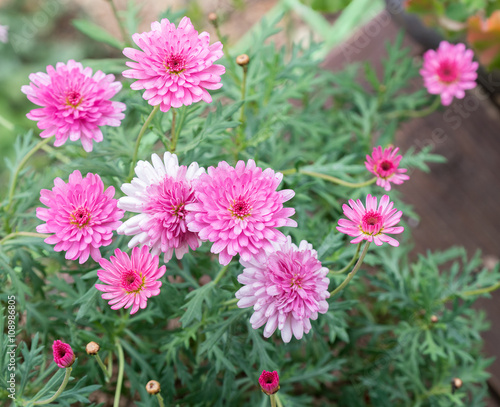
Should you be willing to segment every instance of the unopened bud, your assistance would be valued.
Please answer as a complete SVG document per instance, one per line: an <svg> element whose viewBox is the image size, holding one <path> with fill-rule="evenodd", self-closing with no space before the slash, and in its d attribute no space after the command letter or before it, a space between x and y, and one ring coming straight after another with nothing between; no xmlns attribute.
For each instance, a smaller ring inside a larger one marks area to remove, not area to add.
<svg viewBox="0 0 500 407"><path fill-rule="evenodd" d="M216 26L218 21L218 17L216 13L212 12L208 14L208 20L215 26Z"/></svg>
<svg viewBox="0 0 500 407"><path fill-rule="evenodd" d="M461 388L463 384L463 381L459 378L454 378L451 383L452 387L452 394L457 390Z"/></svg>
<svg viewBox="0 0 500 407"><path fill-rule="evenodd" d="M279 382L279 376L277 371L269 372L264 370L259 378L259 383L263 392L268 395L274 394L280 389Z"/></svg>
<svg viewBox="0 0 500 407"><path fill-rule="evenodd" d="M432 315L430 319L432 323L436 323L440 320L439 319L436 315Z"/></svg>
<svg viewBox="0 0 500 407"><path fill-rule="evenodd" d="M236 63L241 66L247 66L250 60L249 56L246 54L242 54L236 57Z"/></svg>
<svg viewBox="0 0 500 407"><path fill-rule="evenodd" d="M99 344L93 341L90 341L86 346L86 350L87 354L92 355L97 355L98 351L99 353L100 348Z"/></svg>
<svg viewBox="0 0 500 407"><path fill-rule="evenodd" d="M146 389L148 393L153 395L159 393L161 389L160 387L160 383L154 380L152 380L148 382L146 386Z"/></svg>

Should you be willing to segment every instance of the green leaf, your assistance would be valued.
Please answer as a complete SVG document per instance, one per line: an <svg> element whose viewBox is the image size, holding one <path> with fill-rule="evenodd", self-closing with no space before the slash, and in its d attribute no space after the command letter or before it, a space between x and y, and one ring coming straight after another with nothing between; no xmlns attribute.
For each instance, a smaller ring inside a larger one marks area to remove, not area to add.
<svg viewBox="0 0 500 407"><path fill-rule="evenodd" d="M124 46L122 42L117 39L110 34L99 26L86 20L75 19L72 22L75 27L84 34L93 39L111 46L120 50L123 50Z"/></svg>

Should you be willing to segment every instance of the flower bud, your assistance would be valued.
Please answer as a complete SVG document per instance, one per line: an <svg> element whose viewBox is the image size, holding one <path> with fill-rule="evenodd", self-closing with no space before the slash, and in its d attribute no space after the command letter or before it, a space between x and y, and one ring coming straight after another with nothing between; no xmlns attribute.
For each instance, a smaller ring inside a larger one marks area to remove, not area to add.
<svg viewBox="0 0 500 407"><path fill-rule="evenodd" d="M208 14L208 19L211 23L215 25L217 23L218 17L216 13L214 12L212 12Z"/></svg>
<svg viewBox="0 0 500 407"><path fill-rule="evenodd" d="M459 378L454 378L451 383L452 389L452 394L457 390L461 388L463 384L463 381Z"/></svg>
<svg viewBox="0 0 500 407"><path fill-rule="evenodd" d="M246 54L242 54L236 57L236 63L242 67L248 65L248 64L250 61L250 59L248 55Z"/></svg>
<svg viewBox="0 0 500 407"><path fill-rule="evenodd" d="M157 394L161 391L160 384L158 381L152 380L147 383L146 388L147 392L152 395Z"/></svg>
<svg viewBox="0 0 500 407"><path fill-rule="evenodd" d="M98 351L99 353L100 348L99 344L93 341L90 341L86 346L86 350L87 354L92 355L97 355Z"/></svg>
<svg viewBox="0 0 500 407"><path fill-rule="evenodd" d="M55 363L61 368L68 368L73 364L75 360L75 356L73 351L70 345L63 342L59 340L55 340L53 344L53 355Z"/></svg>
<svg viewBox="0 0 500 407"><path fill-rule="evenodd" d="M274 394L280 389L279 382L279 376L276 371L270 372L264 370L259 378L259 383L262 390L265 394L270 395Z"/></svg>
<svg viewBox="0 0 500 407"><path fill-rule="evenodd" d="M436 315L432 315L430 319L430 320L432 323L436 323L440 320L439 319Z"/></svg>

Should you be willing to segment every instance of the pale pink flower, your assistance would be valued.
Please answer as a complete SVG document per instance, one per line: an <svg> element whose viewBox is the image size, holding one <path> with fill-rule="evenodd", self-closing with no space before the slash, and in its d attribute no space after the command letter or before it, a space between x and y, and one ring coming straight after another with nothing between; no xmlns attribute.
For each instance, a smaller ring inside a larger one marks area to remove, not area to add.
<svg viewBox="0 0 500 407"><path fill-rule="evenodd" d="M365 163L366 168L377 177L376 185L383 187L386 191L390 191L391 187L391 182L398 185L409 179L408 175L404 174L407 170L398 167L402 157L401 155L397 155L399 148L394 148L391 146L383 150L381 146L373 148L373 152L371 156L367 155Z"/></svg>
<svg viewBox="0 0 500 407"><path fill-rule="evenodd" d="M280 389L279 382L279 376L276 370L271 372L263 370L263 371L259 378L259 384L263 392L268 395L274 394Z"/></svg>
<svg viewBox="0 0 500 407"><path fill-rule="evenodd" d="M437 50L428 50L423 57L423 66L420 72L424 81L424 85L430 94L437 94L441 95L441 101L444 106L450 105L454 96L461 100L465 95L465 90L472 89L476 86L478 63L473 61L473 51L469 49L462 43L452 45L446 41L442 41Z"/></svg>
<svg viewBox="0 0 500 407"><path fill-rule="evenodd" d="M173 251L180 260L189 249L196 250L201 244L197 234L188 230L186 224L186 205L196 202L192 182L206 171L195 162L188 167L178 165L177 155L166 152L164 156L164 163L157 154L152 155L152 165L145 161L138 161L135 170L137 177L132 180L130 184L123 184L121 189L127 196L120 198L117 207L139 214L126 221L118 229L118 234L135 235L129 242L129 248L138 245L148 245L151 249L152 254L157 255L163 251L165 263L172 259Z"/></svg>
<svg viewBox="0 0 500 407"><path fill-rule="evenodd" d="M103 136L99 127L105 125L118 127L125 116L122 112L126 107L124 103L109 100L119 92L122 86L120 82L114 82L114 75L97 71L92 77L92 69L88 67L84 69L81 63L69 60L67 64L59 62L55 68L47 65L47 73L41 72L30 74L30 85L22 86L22 92L26 94L30 101L42 107L32 110L26 115L30 119L36 121L39 128L43 130L40 135L44 139L55 135L54 146L61 146L67 141L68 137L73 141L80 139L83 147L88 152L92 151L93 141L101 143Z"/></svg>
<svg viewBox="0 0 500 407"><path fill-rule="evenodd" d="M238 307L243 308L253 306L254 312L250 320L251 325L255 330L265 324L264 337L270 337L277 328L281 331L282 340L287 343L291 340L292 334L299 340L312 329L310 321L317 319L319 313L325 314L329 308L326 300L330 295L328 290L329 282L327 275L329 270L321 265L317 257L317 253L307 241L303 240L297 248L289 236L285 243L274 243L271 251L267 251L263 259L253 258L249 261L240 259L240 263L245 267L243 271L238 277L238 281L245 286L236 292L236 296L239 300Z"/></svg>
<svg viewBox="0 0 500 407"><path fill-rule="evenodd" d="M5 43L9 42L8 41L8 32L9 26L5 25L0 25L0 42Z"/></svg>
<svg viewBox="0 0 500 407"><path fill-rule="evenodd" d="M350 206L344 204L343 207L344 214L349 220L341 218L338 222L337 230L355 238L350 242L355 244L365 240L372 242L379 246L386 242L390 245L395 246L399 246L399 242L386 234L399 234L403 232L404 228L400 226L394 227L401 220L402 212L393 207L393 202L391 202L389 196L385 195L381 198L379 206L377 208L377 198L368 194L366 200L366 209L359 198L356 202L353 199L348 201Z"/></svg>
<svg viewBox="0 0 500 407"><path fill-rule="evenodd" d="M160 289L162 282L157 280L163 276L166 271L165 265L159 267L159 257L150 254L147 246L134 247L130 257L119 249L115 249L115 256L111 256L109 261L105 259L101 259L99 263L103 269L97 271L98 278L105 284L96 284L95 287L100 291L104 292L102 299L109 300L109 304L113 310L123 308L127 309L132 307L130 314L134 314L140 309L146 308L147 304L147 299L160 293Z"/></svg>
<svg viewBox="0 0 500 407"><path fill-rule="evenodd" d="M285 226L297 226L297 222L288 218L296 212L293 208L284 208L283 203L291 199L294 195L294 191L290 190L275 191L282 179L283 175L268 168L264 171L256 165L253 160L248 160L247 164L243 161L239 161L234 169L225 161L220 162L216 168L208 167L208 174L202 174L194 185L197 202L186 206L188 230L198 233L200 240L208 240L214 243L210 251L219 255L220 264L227 265L236 254L240 254L243 260L248 261L254 256L261 254L264 249L272 250L271 241L286 241L285 236L275 228Z"/></svg>
<svg viewBox="0 0 500 407"><path fill-rule="evenodd" d="M75 360L75 356L73 351L70 345L65 343L60 340L55 340L52 347L53 349L53 354L54 362L61 368L66 368L71 367Z"/></svg>
<svg viewBox="0 0 500 407"><path fill-rule="evenodd" d="M137 90L145 89L143 97L152 106L160 105L160 110L166 112L172 107L176 108L185 105L190 105L201 100L210 103L212 98L206 89L218 89L222 86L220 75L224 74L225 66L213 64L223 55L221 41L209 45L210 40L208 32L197 33L188 17L183 17L177 28L167 19L152 23L151 27L152 31L134 34L132 38L142 51L132 48L125 48L124 55L137 62L126 62L127 66L133 68L123 72L123 76L138 80L131 85L131 89Z"/></svg>
<svg viewBox="0 0 500 407"><path fill-rule="evenodd" d="M79 259L79 264L85 263L90 256L97 262L101 257L99 247L111 245L113 232L121 224L120 220L125 212L117 208L117 200L113 199L115 191L114 187L110 186L104 192L104 185L99 175L88 173L83 180L80 171L76 170L70 175L67 185L61 178L54 179L54 188L50 190L42 189L40 201L49 208L36 208L36 216L46 222L35 229L40 233L54 234L43 241L49 244L55 244L54 251L66 251L65 259L74 260Z"/></svg>

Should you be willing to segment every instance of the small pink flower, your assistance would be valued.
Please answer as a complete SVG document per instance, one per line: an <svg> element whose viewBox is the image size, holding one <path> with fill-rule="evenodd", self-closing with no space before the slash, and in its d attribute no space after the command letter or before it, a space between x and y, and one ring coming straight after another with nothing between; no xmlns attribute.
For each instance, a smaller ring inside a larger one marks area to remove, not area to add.
<svg viewBox="0 0 500 407"><path fill-rule="evenodd" d="M322 266L317 257L317 252L313 250L312 245L303 240L298 247L292 243L289 236L284 244L274 243L271 251L267 251L263 259L252 258L249 262L240 259L240 263L245 267L242 273L238 276L238 281L245 286L238 290L235 295L239 300L238 307L243 308L253 306L254 312L250 320L252 326L255 330L265 324L264 337L270 337L277 328L281 331L282 340L287 343L291 340L292 334L298 339L309 332L311 328L310 320L316 320L319 313L327 313L329 303L325 300L330 296L328 289L329 281L327 277L328 269Z"/></svg>
<svg viewBox="0 0 500 407"><path fill-rule="evenodd" d="M262 390L265 394L270 395L274 394L280 389L279 382L279 376L276 370L272 372L263 370L263 371L259 378L259 384Z"/></svg>
<svg viewBox="0 0 500 407"><path fill-rule="evenodd" d="M209 167L208 174L202 174L199 179L194 182L195 194L198 202L186 205L188 230L198 233L199 239L213 242L211 252L219 255L220 264L227 265L236 254L240 254L243 260L248 261L253 257L263 253L264 249L272 250L271 241L286 241L285 236L275 228L285 226L297 226L297 222L288 218L296 212L293 208L284 208L283 203L291 199L294 195L294 191L290 190L275 191L282 179L283 175L268 168L264 171L256 165L253 160L249 160L247 164L243 161L239 161L234 169L225 161L220 162L217 168Z"/></svg>
<svg viewBox="0 0 500 407"><path fill-rule="evenodd" d="M113 198L115 191L114 187L110 186L104 192L104 185L99 175L88 173L84 179L77 169L70 175L67 185L61 178L54 179L54 188L51 190L41 189L41 202L49 208L36 208L36 216L46 222L35 229L40 233L54 234L43 241L49 244L55 244L54 251L66 251L65 258L71 260L79 259L80 264L86 262L90 255L97 262L101 257L99 247L111 245L113 232L121 224L120 220L125 212L117 208L117 200Z"/></svg>
<svg viewBox="0 0 500 407"><path fill-rule="evenodd" d="M118 234L135 235L129 242L129 247L133 247L139 244L151 247L151 253L157 256L160 252L164 252L164 261L168 262L172 257L174 250L177 258L181 259L190 249L195 250L202 244L196 233L188 231L186 224L186 205L196 202L192 182L206 171L195 162L188 167L178 165L177 155L165 152L163 162L156 153L152 155L152 165L145 161L138 161L135 171L138 177L132 180L130 184L123 184L121 189L127 196L119 198L118 207L131 212L140 213L122 224L118 229Z"/></svg>
<svg viewBox="0 0 500 407"><path fill-rule="evenodd" d="M437 51L433 50L429 50L424 54L423 68L419 71L424 80L424 85L430 94L437 94L441 95L441 101L444 106L450 105L454 96L461 100L465 95L465 90L472 89L476 86L478 63L473 61L473 51L469 49L463 44L452 45L446 41L442 41Z"/></svg>
<svg viewBox="0 0 500 407"><path fill-rule="evenodd" d="M127 107L123 103L109 100L119 92L122 86L120 82L113 82L115 78L112 74L107 75L98 70L92 77L92 69L88 67L84 69L81 63L69 60L67 64L58 62L55 69L51 66L47 66L47 73L40 72L29 75L30 85L22 86L22 92L26 94L30 101L42 107L33 110L27 114L28 118L38 122L38 127L44 131L40 135L43 139L56 135L54 146L61 146L67 141L68 137L73 141L80 139L83 147L88 152L92 151L93 141L101 143L103 136L99 127L105 125L118 127L125 116L122 112Z"/></svg>
<svg viewBox="0 0 500 407"><path fill-rule="evenodd" d="M379 206L377 208L377 198L368 194L366 200L366 209L360 199L356 201L348 200L350 206L343 204L344 215L349 218L349 220L341 218L338 222L337 230L355 238L350 242L354 244L363 241L361 240L373 241L378 247L385 242L393 246L399 246L399 242L386 234L398 234L403 232L404 228L400 226L394 227L401 220L402 212L393 207L393 202L390 202L389 196L385 195L381 198Z"/></svg>
<svg viewBox="0 0 500 407"><path fill-rule="evenodd" d="M404 174L407 170L398 167L402 157L401 155L397 155L399 148L394 148L391 146L383 150L381 146L373 148L372 156L367 155L365 165L370 172L377 176L376 185L383 187L386 191L390 191L391 187L391 182L398 185L409 179L408 175Z"/></svg>
<svg viewBox="0 0 500 407"><path fill-rule="evenodd" d="M147 246L142 246L142 248L134 247L130 257L119 249L115 249L115 256L111 256L109 261L105 259L101 259L99 263L103 269L97 271L98 278L105 284L96 284L95 286L98 290L103 291L102 298L109 301L112 310L132 307L130 314L136 313L139 308L144 309L147 305L147 299L152 296L156 296L160 293L160 289L162 282L157 280L163 276L166 270L164 265L159 267L159 257L151 255Z"/></svg>
<svg viewBox="0 0 500 407"><path fill-rule="evenodd" d="M185 105L190 105L201 100L209 103L213 100L206 89L218 89L222 86L220 77L225 71L225 66L213 64L223 55L221 41L210 45L209 33L204 32L200 34L195 30L189 18L183 17L177 28L167 19L152 23L151 27L152 31L134 34L132 38L142 51L132 48L125 48L124 55L135 61L126 63L131 69L124 71L122 76L138 80L130 86L135 90L145 89L143 97L152 106L160 105L160 110L166 112L172 107L176 108Z"/></svg>
<svg viewBox="0 0 500 407"><path fill-rule="evenodd" d="M53 344L53 355L55 363L61 368L66 368L71 367L75 360L75 356L73 351L70 345L63 342L59 340L55 340Z"/></svg>

